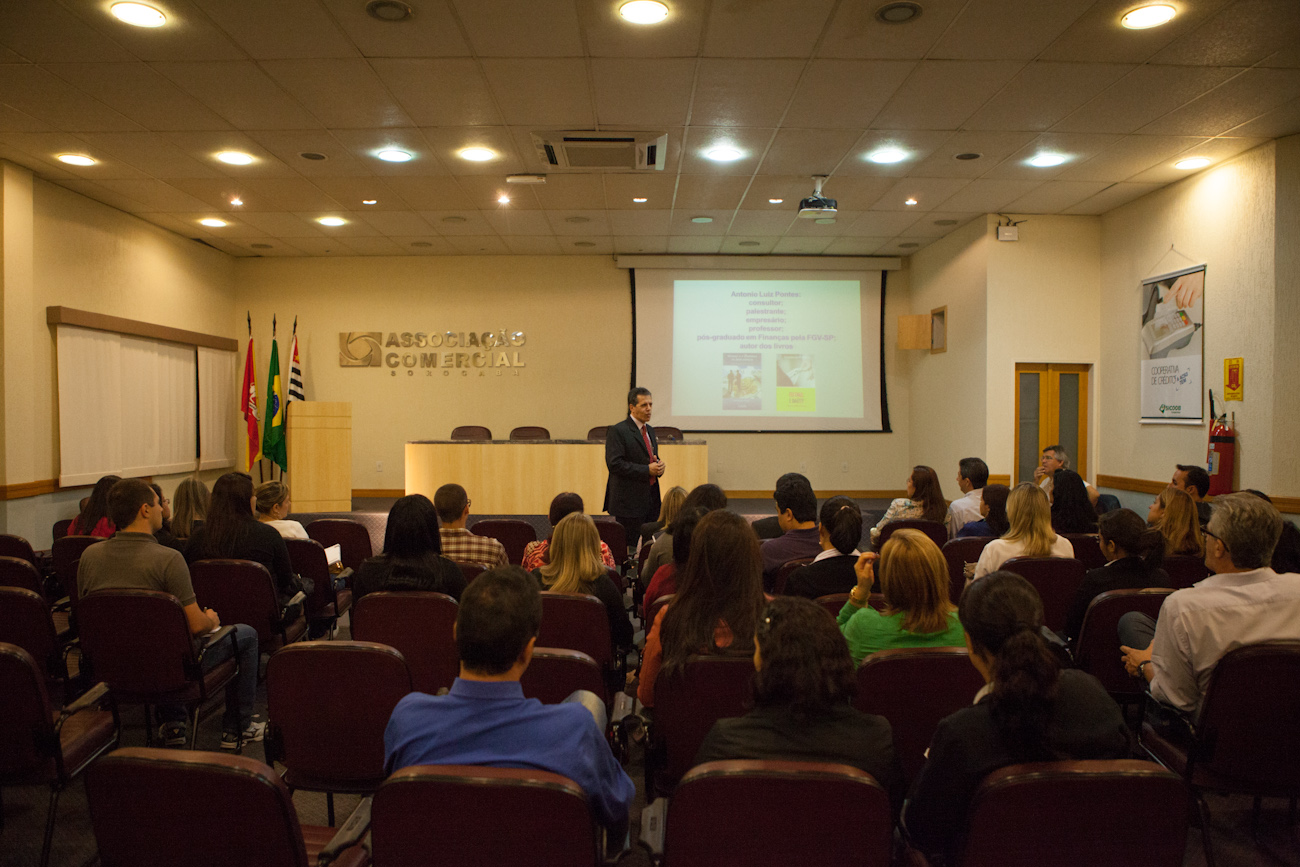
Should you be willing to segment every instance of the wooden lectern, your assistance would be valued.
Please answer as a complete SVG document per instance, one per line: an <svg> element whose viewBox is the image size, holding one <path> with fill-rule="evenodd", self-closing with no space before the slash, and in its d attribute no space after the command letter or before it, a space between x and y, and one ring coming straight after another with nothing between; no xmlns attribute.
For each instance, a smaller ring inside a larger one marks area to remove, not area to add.
<svg viewBox="0 0 1300 867"><path fill-rule="evenodd" d="M291 401L287 408L288 477L291 486L293 509L295 513L350 511L352 507L351 493L352 455L351 403Z"/></svg>

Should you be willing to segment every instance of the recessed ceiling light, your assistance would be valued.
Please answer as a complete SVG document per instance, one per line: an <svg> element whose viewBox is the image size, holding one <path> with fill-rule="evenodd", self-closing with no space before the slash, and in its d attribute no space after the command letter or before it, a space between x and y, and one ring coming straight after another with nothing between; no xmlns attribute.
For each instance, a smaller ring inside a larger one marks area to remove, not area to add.
<svg viewBox="0 0 1300 867"><path fill-rule="evenodd" d="M769 198L769 204L782 204L784 200L783 198Z"/></svg>
<svg viewBox="0 0 1300 867"><path fill-rule="evenodd" d="M96 164L96 160L86 155L66 153L57 155L57 159L63 163L78 166L90 166Z"/></svg>
<svg viewBox="0 0 1300 867"><path fill-rule="evenodd" d="M244 204L241 198L235 197L230 200L230 204L233 206L241 206Z"/></svg>
<svg viewBox="0 0 1300 867"><path fill-rule="evenodd" d="M411 153L397 149L386 149L375 153L379 159L389 162L398 163L410 161L413 157Z"/></svg>
<svg viewBox="0 0 1300 867"><path fill-rule="evenodd" d="M665 4L656 0L632 0L619 7L619 14L627 21L638 24L654 24L662 21L669 15L669 9Z"/></svg>
<svg viewBox="0 0 1300 867"><path fill-rule="evenodd" d="M467 160L479 162L491 160L497 156L496 152L490 149L482 147L468 147L459 151L458 155L462 158Z"/></svg>
<svg viewBox="0 0 1300 867"><path fill-rule="evenodd" d="M631 200L635 203L646 203L648 198L643 197L635 197Z"/></svg>
<svg viewBox="0 0 1300 867"><path fill-rule="evenodd" d="M298 155L304 159L312 161L323 161L327 159L327 155L316 152L303 152Z"/></svg>
<svg viewBox="0 0 1300 867"><path fill-rule="evenodd" d="M581 216L570 216L565 218L565 222L573 224L581 224L590 222L590 218Z"/></svg>
<svg viewBox="0 0 1300 867"><path fill-rule="evenodd" d="M572 246L579 247L594 247L597 245L593 242L585 241L576 241Z"/></svg>
<svg viewBox="0 0 1300 867"><path fill-rule="evenodd" d="M893 2L880 7L875 14L876 18L885 24L901 24L915 19L922 13L922 7L914 2Z"/></svg>
<svg viewBox="0 0 1300 867"><path fill-rule="evenodd" d="M738 246L752 247L757 246L761 246L761 242L755 241L738 241Z"/></svg>
<svg viewBox="0 0 1300 867"><path fill-rule="evenodd" d="M905 205L909 206L913 206L918 204L918 200L914 198L909 198L905 201Z"/></svg>
<svg viewBox="0 0 1300 867"><path fill-rule="evenodd" d="M713 222L713 218L706 216L698 216L690 218L692 223L704 224Z"/></svg>
<svg viewBox="0 0 1300 867"><path fill-rule="evenodd" d="M325 226L334 227L345 225L347 221L343 218L330 216L332 217L323 217L318 219L319 223Z"/></svg>
<svg viewBox="0 0 1300 867"><path fill-rule="evenodd" d="M716 161L733 161L742 157L743 153L739 150L730 146L717 146L705 152L705 156L710 159Z"/></svg>
<svg viewBox="0 0 1300 867"><path fill-rule="evenodd" d="M915 248L921 245L917 242L905 242L898 245L901 248Z"/></svg>
<svg viewBox="0 0 1300 867"><path fill-rule="evenodd" d="M968 161L980 159L982 154L975 152L966 152L954 155L954 159L962 161Z"/></svg>
<svg viewBox="0 0 1300 867"><path fill-rule="evenodd" d="M254 160L253 156L244 152L232 151L224 151L216 154L216 158L224 163L235 165L246 165L251 164Z"/></svg>
<svg viewBox="0 0 1300 867"><path fill-rule="evenodd" d="M509 196L505 194L500 194L497 199L497 202L501 204L509 204L510 200Z"/></svg>
<svg viewBox="0 0 1300 867"><path fill-rule="evenodd" d="M1052 167L1060 165L1067 161L1068 157L1062 154L1057 153L1045 152L1035 156L1028 161L1029 164L1036 167Z"/></svg>
<svg viewBox="0 0 1300 867"><path fill-rule="evenodd" d="M884 147L876 150L867 155L867 160L880 164L889 164L899 162L907 158L908 153L900 148L892 147Z"/></svg>
<svg viewBox="0 0 1300 867"><path fill-rule="evenodd" d="M955 219L940 219L933 221L933 224L937 226L949 226L956 225L959 221Z"/></svg>
<svg viewBox="0 0 1300 867"><path fill-rule="evenodd" d="M426 248L434 246L431 242L425 241L414 241L416 242L411 242L410 246L420 248Z"/></svg>
<svg viewBox="0 0 1300 867"><path fill-rule="evenodd" d="M166 23L166 17L161 11L145 4L133 2L121 2L111 5L110 10L111 14L122 22L139 27L154 28L162 26Z"/></svg>
<svg viewBox="0 0 1300 867"><path fill-rule="evenodd" d="M205 226L215 228L220 228L229 225L226 221L216 218L205 218L198 221Z"/></svg>
<svg viewBox="0 0 1300 867"><path fill-rule="evenodd" d="M1125 14L1121 20L1122 26L1128 29L1146 29L1162 25L1176 16L1177 10L1172 6L1164 4L1152 4L1135 9Z"/></svg>
<svg viewBox="0 0 1300 867"><path fill-rule="evenodd" d="M1200 168L1210 164L1211 160L1203 157L1194 157L1181 160L1175 163L1174 168L1182 170L1190 170Z"/></svg>
<svg viewBox="0 0 1300 867"><path fill-rule="evenodd" d="M365 9L369 16L383 22L392 23L403 21L411 17L413 12L410 6L397 0L371 0L366 5Z"/></svg>

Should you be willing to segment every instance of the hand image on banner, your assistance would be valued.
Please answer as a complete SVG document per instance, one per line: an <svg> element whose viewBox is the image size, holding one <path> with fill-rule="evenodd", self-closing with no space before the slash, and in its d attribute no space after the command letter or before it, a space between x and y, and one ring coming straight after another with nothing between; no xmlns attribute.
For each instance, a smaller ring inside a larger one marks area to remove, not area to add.
<svg viewBox="0 0 1300 867"><path fill-rule="evenodd" d="M1162 421L1200 424L1203 420L1202 397L1203 393L1204 301L1205 265L1144 279L1141 288L1142 305L1140 333L1140 421L1145 423Z"/></svg>
<svg viewBox="0 0 1300 867"><path fill-rule="evenodd" d="M264 430L262 449L264 456L280 467L282 471L287 471L287 449L285 435L285 404L283 387L280 376L277 342L273 338L268 379L267 398L267 420Z"/></svg>
<svg viewBox="0 0 1300 867"><path fill-rule="evenodd" d="M250 333L243 382L241 391L242 403L242 414L245 420L247 433L246 454L246 469L251 471L252 467L262 457L261 440L259 426L258 405L255 378L255 362L254 343Z"/></svg>

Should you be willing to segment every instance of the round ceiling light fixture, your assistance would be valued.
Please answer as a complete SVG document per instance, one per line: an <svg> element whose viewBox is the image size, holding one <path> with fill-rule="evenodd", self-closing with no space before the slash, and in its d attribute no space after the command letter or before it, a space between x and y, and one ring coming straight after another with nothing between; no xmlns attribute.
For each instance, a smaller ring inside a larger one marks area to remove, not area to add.
<svg viewBox="0 0 1300 867"><path fill-rule="evenodd" d="M509 204L511 200L508 195L504 194L500 194L497 199L498 204Z"/></svg>
<svg viewBox="0 0 1300 867"><path fill-rule="evenodd" d="M784 198L769 198L768 200L769 204L781 204L784 202Z"/></svg>
<svg viewBox="0 0 1300 867"><path fill-rule="evenodd" d="M669 13L668 7L663 3L656 0L632 0L619 7L619 15L631 23L646 25L659 23L666 19Z"/></svg>
<svg viewBox="0 0 1300 867"><path fill-rule="evenodd" d="M492 160L497 156L496 152L488 148L480 147L468 147L459 151L458 155L463 159L476 162L480 162Z"/></svg>
<svg viewBox="0 0 1300 867"><path fill-rule="evenodd" d="M597 245L593 242L585 241L577 241L573 243L573 246L578 247L582 247L587 248L594 247Z"/></svg>
<svg viewBox="0 0 1300 867"><path fill-rule="evenodd" d="M231 199L230 202L231 205L236 207L241 206L244 204L240 197L236 196Z"/></svg>
<svg viewBox="0 0 1300 867"><path fill-rule="evenodd" d="M836 220L833 218L817 218L814 222L821 225L828 225L835 224Z"/></svg>
<svg viewBox="0 0 1300 867"><path fill-rule="evenodd" d="M713 218L706 216L697 216L691 218L691 222L699 224L705 224L713 222Z"/></svg>
<svg viewBox="0 0 1300 867"><path fill-rule="evenodd" d="M1028 160L1028 164L1035 167L1052 167L1060 165L1066 162L1068 157L1062 154L1049 152L1044 152L1037 155Z"/></svg>
<svg viewBox="0 0 1300 867"><path fill-rule="evenodd" d="M644 197L635 197L631 200L635 203L646 203L648 200Z"/></svg>
<svg viewBox="0 0 1300 867"><path fill-rule="evenodd" d="M908 154L905 150L895 147L884 147L871 152L867 155L867 159L872 162L880 164L890 164L899 162L907 158Z"/></svg>
<svg viewBox="0 0 1300 867"><path fill-rule="evenodd" d="M329 227L337 227L345 225L347 221L343 218L332 216L328 216L317 219L317 221L322 225Z"/></svg>
<svg viewBox="0 0 1300 867"><path fill-rule="evenodd" d="M965 152L954 155L954 160L965 161L970 161L979 159L983 156L981 153L973 152Z"/></svg>
<svg viewBox="0 0 1300 867"><path fill-rule="evenodd" d="M761 246L761 242L750 240L752 241L742 241L738 242L738 246L747 247L752 247Z"/></svg>
<svg viewBox="0 0 1300 867"><path fill-rule="evenodd" d="M323 161L327 159L327 155L316 152L303 152L299 154L300 158L312 161Z"/></svg>
<svg viewBox="0 0 1300 867"><path fill-rule="evenodd" d="M390 149L379 150L375 155L380 159L387 162L400 163L410 161L413 157L412 153L398 149Z"/></svg>
<svg viewBox="0 0 1300 867"><path fill-rule="evenodd" d="M705 156L713 161L726 162L733 161L739 159L743 156L742 152L736 148L728 145L723 145L714 147L705 152Z"/></svg>
<svg viewBox="0 0 1300 867"><path fill-rule="evenodd" d="M377 200L373 199L362 200L362 205L373 205L377 204Z"/></svg>
<svg viewBox="0 0 1300 867"><path fill-rule="evenodd" d="M426 241L415 241L410 244L411 247L420 248L427 248L433 246L432 242Z"/></svg>
<svg viewBox="0 0 1300 867"><path fill-rule="evenodd" d="M914 206L918 204L918 200L914 197L910 197L903 203L907 206Z"/></svg>
<svg viewBox="0 0 1300 867"><path fill-rule="evenodd" d="M900 24L915 20L923 11L919 4L914 2L892 2L880 7L875 14L876 19L887 24Z"/></svg>
<svg viewBox="0 0 1300 867"><path fill-rule="evenodd" d="M216 154L216 159L224 163L232 165L248 165L254 162L254 157L248 153L236 151L224 151Z"/></svg>
<svg viewBox="0 0 1300 867"><path fill-rule="evenodd" d="M1193 157L1177 161L1174 165L1175 168L1181 170L1189 170L1198 169L1210 164L1211 159L1202 157Z"/></svg>
<svg viewBox="0 0 1300 867"><path fill-rule="evenodd" d="M95 165L97 161L91 157L83 154L64 153L57 156L58 160L66 164L83 167Z"/></svg>
<svg viewBox="0 0 1300 867"><path fill-rule="evenodd" d="M409 19L413 14L412 8L405 3L394 0L370 0L365 7L367 14L374 19L388 23L395 23Z"/></svg>
<svg viewBox="0 0 1300 867"><path fill-rule="evenodd" d="M1124 28L1137 30L1148 29L1162 25L1173 19L1177 13L1175 7L1165 4L1151 4L1131 10L1122 17L1121 24Z"/></svg>
<svg viewBox="0 0 1300 867"><path fill-rule="evenodd" d="M204 218L199 221L201 225L212 228L220 228L229 225L226 221L216 218Z"/></svg>
<svg viewBox="0 0 1300 867"><path fill-rule="evenodd" d="M132 2L121 2L113 4L110 8L111 14L119 20L133 26L149 28L162 27L166 22L166 17L160 10L142 3Z"/></svg>

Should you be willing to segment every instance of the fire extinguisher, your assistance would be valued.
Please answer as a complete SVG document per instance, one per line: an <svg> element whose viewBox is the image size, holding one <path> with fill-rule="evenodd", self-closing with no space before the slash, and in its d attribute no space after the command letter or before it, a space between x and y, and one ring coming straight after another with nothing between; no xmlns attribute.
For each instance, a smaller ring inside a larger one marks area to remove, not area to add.
<svg viewBox="0 0 1300 867"><path fill-rule="evenodd" d="M1207 458L1207 464L1210 480L1209 495L1214 496L1229 493L1233 490L1236 436L1234 427L1235 413L1233 415L1233 422L1229 422L1227 414L1215 416L1213 392L1209 392L1212 423L1210 431Z"/></svg>

